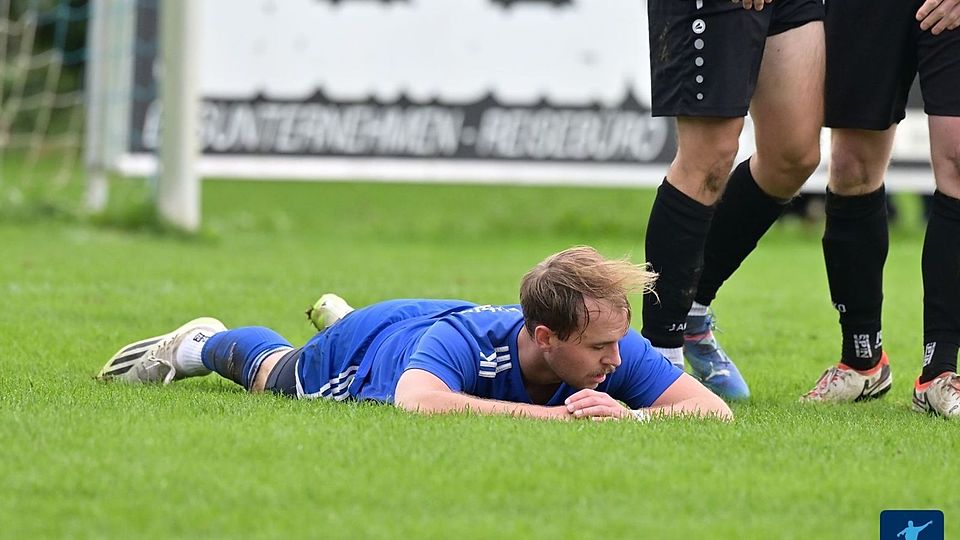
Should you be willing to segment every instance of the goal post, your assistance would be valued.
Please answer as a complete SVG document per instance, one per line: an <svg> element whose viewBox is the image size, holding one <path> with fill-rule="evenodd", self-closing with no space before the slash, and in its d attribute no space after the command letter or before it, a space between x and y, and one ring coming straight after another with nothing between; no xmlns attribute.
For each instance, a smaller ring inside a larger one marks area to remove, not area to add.
<svg viewBox="0 0 960 540"><path fill-rule="evenodd" d="M86 152L87 179L85 205L93 213L106 209L109 192L108 175L127 152L130 144L130 118L131 104L153 90L137 86L133 72L140 49L157 49L143 54L157 53L162 74L157 78L160 99L164 104L160 119L161 133L156 155L159 166L153 174L155 178L155 207L162 220L184 230L195 231L200 227L200 184L196 171L199 143L196 133L199 113L198 65L196 61L199 3L195 0L158 0L150 6L158 11L158 40L153 43L142 41L140 25L142 21L145 2L134 0L90 0L91 17L88 35L87 107Z"/></svg>
<svg viewBox="0 0 960 540"><path fill-rule="evenodd" d="M163 75L160 82L160 98L163 104L161 119L160 169L157 185L157 209L162 219L185 230L194 231L200 227L200 184L196 169L199 147L197 132L199 113L198 55L199 3L195 0L164 0L160 9L161 52Z"/></svg>

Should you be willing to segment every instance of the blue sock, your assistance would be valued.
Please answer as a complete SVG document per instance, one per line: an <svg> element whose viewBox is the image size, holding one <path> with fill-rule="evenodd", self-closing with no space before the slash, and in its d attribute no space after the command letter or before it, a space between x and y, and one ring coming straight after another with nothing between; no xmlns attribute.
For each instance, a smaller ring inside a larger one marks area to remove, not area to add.
<svg viewBox="0 0 960 540"><path fill-rule="evenodd" d="M201 359L205 367L241 385L249 391L255 374L263 360L271 353L280 350L292 348L291 344L273 330L263 327L243 327L217 333L206 341L202 350Z"/></svg>

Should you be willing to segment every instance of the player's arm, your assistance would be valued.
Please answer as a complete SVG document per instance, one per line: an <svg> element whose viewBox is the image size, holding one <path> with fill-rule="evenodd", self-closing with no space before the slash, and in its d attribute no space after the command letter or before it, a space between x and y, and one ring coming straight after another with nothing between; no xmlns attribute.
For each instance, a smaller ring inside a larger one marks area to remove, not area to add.
<svg viewBox="0 0 960 540"><path fill-rule="evenodd" d="M466 411L482 414L505 415L553 419L572 419L572 414L563 406L549 407L523 403L509 402L480 398L452 391L440 378L429 372L421 369L408 369L400 376L394 396L394 405L409 411L428 414L437 413L462 412Z"/></svg>
<svg viewBox="0 0 960 540"><path fill-rule="evenodd" d="M916 18L920 23L921 30L930 30L933 35L937 35L946 30L954 30L960 27L960 0L926 0L917 11Z"/></svg>
<svg viewBox="0 0 960 540"><path fill-rule="evenodd" d="M727 421L733 420L733 414L728 405L721 399L695 379L688 374L684 373L666 389L647 411L652 415L679 415L703 417L715 417Z"/></svg>

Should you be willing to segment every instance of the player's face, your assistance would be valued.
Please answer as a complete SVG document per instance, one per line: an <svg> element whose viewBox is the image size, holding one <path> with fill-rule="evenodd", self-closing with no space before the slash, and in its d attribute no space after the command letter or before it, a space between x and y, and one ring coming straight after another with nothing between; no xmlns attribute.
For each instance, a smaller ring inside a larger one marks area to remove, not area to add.
<svg viewBox="0 0 960 540"><path fill-rule="evenodd" d="M626 310L614 308L606 302L587 299L586 304L590 314L590 322L581 336L576 331L566 340L560 340L553 336L549 353L545 355L546 361L561 380L578 389L588 388L593 390L607 378L621 363L619 347L619 340L623 338L629 328L629 319Z"/></svg>

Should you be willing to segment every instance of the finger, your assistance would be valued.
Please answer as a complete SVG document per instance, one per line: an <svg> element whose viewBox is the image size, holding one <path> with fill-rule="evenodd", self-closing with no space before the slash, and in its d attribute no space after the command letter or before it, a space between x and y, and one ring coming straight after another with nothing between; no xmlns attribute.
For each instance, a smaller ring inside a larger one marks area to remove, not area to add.
<svg viewBox="0 0 960 540"><path fill-rule="evenodd" d="M620 419L621 418L610 416L595 416L590 418L591 421L599 422L612 421L616 421Z"/></svg>
<svg viewBox="0 0 960 540"><path fill-rule="evenodd" d="M915 16L917 21L923 21L939 4L939 0L926 0L921 6L918 10Z"/></svg>
<svg viewBox="0 0 960 540"><path fill-rule="evenodd" d="M742 4L744 8L748 10L753 8L753 0L743 0Z"/></svg>
<svg viewBox="0 0 960 540"><path fill-rule="evenodd" d="M759 12L763 10L765 3L762 1L756 1L754 5L755 10Z"/></svg>
<svg viewBox="0 0 960 540"><path fill-rule="evenodd" d="M577 418L608 417L614 417L619 418L619 407L615 408L608 405L597 405L589 407L583 409L579 409L573 412L573 415Z"/></svg>
<svg viewBox="0 0 960 540"><path fill-rule="evenodd" d="M923 19L921 20L920 25L921 30L930 30L934 26L942 19L943 15L943 10L936 9L929 14Z"/></svg>
<svg viewBox="0 0 960 540"><path fill-rule="evenodd" d="M943 30L952 30L960 26L960 3L955 2L947 15L942 19L941 23L943 23Z"/></svg>
<svg viewBox="0 0 960 540"><path fill-rule="evenodd" d="M591 396L569 404L567 404L567 408L571 413L591 407L598 406L612 406L616 403L612 398L599 396Z"/></svg>
<svg viewBox="0 0 960 540"><path fill-rule="evenodd" d="M600 392L590 389L582 389L567 398L564 403L568 405L575 403L580 400L599 394Z"/></svg>
<svg viewBox="0 0 960 540"><path fill-rule="evenodd" d="M946 14L932 27L931 32L932 34L937 35L948 29L949 24L952 22L952 18Z"/></svg>

